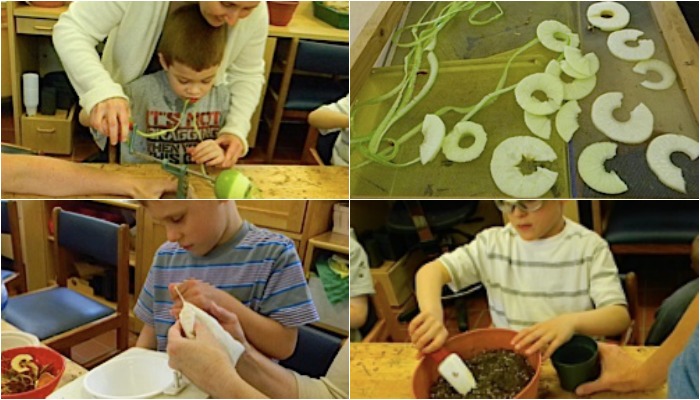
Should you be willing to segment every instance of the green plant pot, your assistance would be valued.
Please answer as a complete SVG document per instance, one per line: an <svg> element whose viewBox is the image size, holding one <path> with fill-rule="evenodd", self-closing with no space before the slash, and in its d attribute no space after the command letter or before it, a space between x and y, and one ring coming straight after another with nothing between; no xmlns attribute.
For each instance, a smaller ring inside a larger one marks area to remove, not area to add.
<svg viewBox="0 0 700 400"><path fill-rule="evenodd" d="M578 335L574 335L571 340L560 347L553 354L551 360L559 378L561 387L567 391L573 392L580 384L594 380L598 378L600 374L600 366L597 342L588 336Z"/></svg>

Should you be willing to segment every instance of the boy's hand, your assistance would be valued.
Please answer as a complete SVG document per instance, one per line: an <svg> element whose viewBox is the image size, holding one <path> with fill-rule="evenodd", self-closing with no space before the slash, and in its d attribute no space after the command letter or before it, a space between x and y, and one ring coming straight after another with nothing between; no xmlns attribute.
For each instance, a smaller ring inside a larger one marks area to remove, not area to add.
<svg viewBox="0 0 700 400"><path fill-rule="evenodd" d="M238 160L242 155L244 147L242 140L237 136L231 133L220 132L219 137L214 141L221 147L225 149L225 158L223 162L220 166L220 168L230 168L237 163Z"/></svg>
<svg viewBox="0 0 700 400"><path fill-rule="evenodd" d="M558 347L570 340L575 332L576 320L577 316L574 314L564 314L544 322L533 325L520 331L511 342L515 347L516 351L524 351L525 355L530 355L538 351L544 351L543 355L544 359L549 358Z"/></svg>
<svg viewBox="0 0 700 400"><path fill-rule="evenodd" d="M444 325L442 318L438 318L431 313L427 312L422 312L412 320L409 325L409 335L414 346L420 353L416 356L419 358L425 354L434 352L441 348L444 344L447 338L448 334L447 330Z"/></svg>
<svg viewBox="0 0 700 400"><path fill-rule="evenodd" d="M244 331L236 314L222 307L218 306L215 302L211 302L210 307L204 311L206 311L215 318L220 324L232 337L240 342L247 347L248 342L247 342Z"/></svg>
<svg viewBox="0 0 700 400"><path fill-rule="evenodd" d="M225 154L223 149L216 141L209 139L201 142L196 147L187 149L187 153L190 154L194 162L198 164L205 164L208 166L218 166L224 162L225 158Z"/></svg>
<svg viewBox="0 0 700 400"><path fill-rule="evenodd" d="M183 303L175 289L176 286L185 300L203 310L209 310L211 306L216 288L205 282L193 279L188 279L179 284L175 283L169 284L168 289L174 303L170 314L177 318L183 306Z"/></svg>

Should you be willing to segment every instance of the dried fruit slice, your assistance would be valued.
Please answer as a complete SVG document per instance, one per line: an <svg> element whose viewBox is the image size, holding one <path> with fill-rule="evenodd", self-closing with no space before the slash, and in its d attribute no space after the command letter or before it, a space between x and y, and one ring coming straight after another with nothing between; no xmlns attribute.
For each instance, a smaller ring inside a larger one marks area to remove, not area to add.
<svg viewBox="0 0 700 400"><path fill-rule="evenodd" d="M619 92L609 92L598 97L594 102L592 107L591 116L593 122L597 129L598 129L611 139L622 143L633 144L641 143L648 139L652 134L654 118L648 107L643 103L638 104L630 114L630 120L623 122L618 121L613 115L613 111L622 105L623 94Z"/></svg>
<svg viewBox="0 0 700 400"><path fill-rule="evenodd" d="M635 29L626 29L611 33L608 37L607 44L610 51L617 58L627 61L640 61L649 59L654 55L655 49L654 42L650 39L645 39L637 40L645 33ZM627 45L626 42L637 41L638 45L633 47Z"/></svg>
<svg viewBox="0 0 700 400"><path fill-rule="evenodd" d="M504 193L510 196L520 198L534 198L542 196L553 187L558 177L558 173L542 167L537 167L533 173L526 175L522 173L519 167L524 158L537 162L549 162L557 159L556 153L547 143L537 138L526 136L516 136L505 140L497 146L493 153L490 165L491 176L497 187Z"/></svg>
<svg viewBox="0 0 700 400"><path fill-rule="evenodd" d="M647 74L650 70L659 73L661 76L661 80L657 82L652 82L648 80L641 82L642 86L652 90L664 90L670 88L676 80L676 75L673 69L669 65L662 61L655 59L651 59L638 62L633 68L633 72L640 74Z"/></svg>
<svg viewBox="0 0 700 400"><path fill-rule="evenodd" d="M625 28L630 20L630 13L624 6L616 2L605 1L592 4L587 11L587 17L590 24L604 31L609 32Z"/></svg>
<svg viewBox="0 0 700 400"><path fill-rule="evenodd" d="M535 135L545 140L549 139L551 135L551 123L550 119L546 116L535 115L528 112L524 110L524 120L526 125L531 132Z"/></svg>
<svg viewBox="0 0 700 400"><path fill-rule="evenodd" d="M424 118L422 126L422 131L424 139L419 148L419 151L421 162L424 165L433 160L438 153L441 147L443 139L445 138L445 126L442 120L437 115L431 114L427 114Z"/></svg>
<svg viewBox="0 0 700 400"><path fill-rule="evenodd" d="M542 73L535 73L524 78L519 82L515 89L515 95L517 103L526 111L536 115L548 115L557 111L560 107L563 100L563 84L560 79L550 74ZM539 91L543 92L547 96L547 100L541 101L532 95Z"/></svg>
<svg viewBox="0 0 700 400"><path fill-rule="evenodd" d="M545 20L540 23L537 28L537 37L544 47L555 52L563 52L565 46L569 46L578 47L579 43L579 36L573 33L569 27L558 21L554 20Z"/></svg>
<svg viewBox="0 0 700 400"><path fill-rule="evenodd" d="M595 75L591 76L591 77L583 79L575 79L571 82L562 82L564 91L564 100L579 100L587 96L593 91L597 83L597 79ZM551 60L548 64L545 70L545 73L555 76L561 79L562 70L560 64L555 60Z"/></svg>
<svg viewBox="0 0 700 400"><path fill-rule="evenodd" d="M581 111L577 101L573 100L564 104L556 115L555 121L555 125L558 133L563 140L568 143L572 138L574 133L579 129L579 125L577 119Z"/></svg>
<svg viewBox="0 0 700 400"><path fill-rule="evenodd" d="M442 148L443 153L448 160L456 162L466 162L471 161L479 157L484 150L487 140L487 135L481 125L470 121L467 121L456 124L452 131L448 134L443 143ZM466 136L473 136L475 140L469 148L463 148L459 146L460 140Z"/></svg>
<svg viewBox="0 0 700 400"><path fill-rule="evenodd" d="M571 76L580 79L584 79L594 75L598 72L600 65L599 59L596 54L592 52L584 55L581 52L578 48L567 46L564 50L565 60L570 67L581 76Z"/></svg>
<svg viewBox="0 0 700 400"><path fill-rule="evenodd" d="M583 150L580 155L578 161L578 171L583 181L592 189L605 194L620 194L627 191L628 187L624 181L619 177L615 171L606 171L604 164L606 160L611 159L616 156L617 144L610 142L599 142L590 145Z"/></svg>
<svg viewBox="0 0 700 400"><path fill-rule="evenodd" d="M682 174L682 170L672 163L670 157L672 153L677 152L685 153L692 161L698 158L698 142L688 137L672 133L668 133L657 137L652 140L647 148L646 157L650 169L654 172L661 182L670 188L682 193L687 193L686 184Z"/></svg>

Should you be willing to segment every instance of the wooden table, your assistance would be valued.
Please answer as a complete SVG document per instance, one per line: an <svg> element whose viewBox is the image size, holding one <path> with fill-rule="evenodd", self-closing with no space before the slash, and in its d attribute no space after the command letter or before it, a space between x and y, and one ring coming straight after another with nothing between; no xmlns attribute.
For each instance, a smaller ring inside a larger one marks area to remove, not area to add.
<svg viewBox="0 0 700 400"><path fill-rule="evenodd" d="M71 382L83 374L87 373L87 370L78 364L69 359L65 357L64 358L66 361L66 366L65 370L57 387L58 388L62 387ZM1 326L1 332L15 331L19 331L19 329L10 324L3 320L2 319Z"/></svg>
<svg viewBox="0 0 700 400"><path fill-rule="evenodd" d="M413 398L412 387L412 375L419 362L415 357L416 352L410 343L352 343L350 349L351 398ZM573 393L564 391L559 385L558 379L550 361L543 364L538 397L543 398L577 398ZM590 397L595 398L666 398L667 390L665 385L656 391L626 393L603 392ZM624 349L636 358L645 359L656 349L652 347L637 347L629 346Z"/></svg>
<svg viewBox="0 0 700 400"><path fill-rule="evenodd" d="M241 165L234 168L247 176L259 190L261 199L337 199L348 200L348 168L333 166L301 166ZM85 164L108 171L118 171L130 174L136 179L147 177L161 177L165 178L171 175L164 171L159 164L90 164ZM196 198L207 199L215 198L213 187L209 182L196 176L190 176L189 182ZM41 196L16 195L12 193L2 193L2 199L19 198L36 198ZM105 196L89 196L93 198L105 198ZM199 167L193 166L194 170L199 172Z"/></svg>

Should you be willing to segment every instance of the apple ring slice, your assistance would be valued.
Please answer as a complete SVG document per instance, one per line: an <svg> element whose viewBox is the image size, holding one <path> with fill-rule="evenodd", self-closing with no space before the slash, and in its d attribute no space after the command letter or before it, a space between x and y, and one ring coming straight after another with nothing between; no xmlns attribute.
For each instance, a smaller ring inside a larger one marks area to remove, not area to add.
<svg viewBox="0 0 700 400"><path fill-rule="evenodd" d="M608 194L620 194L626 192L628 188L627 184L619 177L615 171L606 171L604 164L606 160L611 159L616 156L617 144L610 142L598 142L590 145L583 150L579 156L577 164L579 174L584 182L592 189L601 193Z"/></svg>
<svg viewBox="0 0 700 400"><path fill-rule="evenodd" d="M592 4L587 11L587 17L590 24L604 31L609 32L620 30L626 27L630 20L630 12L621 4L616 2L606 1Z"/></svg>
<svg viewBox="0 0 700 400"><path fill-rule="evenodd" d="M487 135L481 125L470 121L458 122L453 129L445 138L442 145L442 151L448 160L456 162L469 162L479 157L484 150L487 140ZM460 147L459 142L464 136L471 136L475 139L472 145L466 148Z"/></svg>
<svg viewBox="0 0 700 400"><path fill-rule="evenodd" d="M676 80L676 74L672 68L664 62L656 59L651 59L638 62L633 68L633 72L640 74L647 74L648 71L654 71L661 75L661 80L657 82L653 82L648 80L641 82L641 85L646 88L653 90L664 90L670 88Z"/></svg>
<svg viewBox="0 0 700 400"><path fill-rule="evenodd" d="M598 129L611 139L622 143L633 144L638 144L644 142L651 136L653 129L654 118L652 113L644 103L638 104L630 114L630 120L623 122L618 121L613 115L613 111L622 105L623 94L619 92L609 92L598 97L593 104L591 114L591 118L597 129Z"/></svg>
<svg viewBox="0 0 700 400"><path fill-rule="evenodd" d="M640 61L650 59L654 55L655 49L655 43L650 39L645 39L637 40L645 33L635 29L626 29L611 33L608 37L607 44L610 51L615 57L625 61ZM633 47L626 44L632 41L637 41L638 45Z"/></svg>
<svg viewBox="0 0 700 400"><path fill-rule="evenodd" d="M681 193L687 193L686 183L683 177L682 170L672 163L670 157L672 153L677 152L685 153L692 161L698 159L698 142L686 136L670 133L656 137L651 141L647 149L646 154L647 162L650 168L656 175L660 181L670 188Z"/></svg>
<svg viewBox="0 0 700 400"><path fill-rule="evenodd" d="M537 138L526 136L516 136L505 140L497 146L493 153L490 165L492 178L499 190L508 195L517 198L536 198L542 196L554 186L558 177L558 173L542 167L537 167L535 171L527 175L522 173L520 166L524 158L538 162L550 162L556 160L557 156L553 149L545 142Z"/></svg>
<svg viewBox="0 0 700 400"><path fill-rule="evenodd" d="M518 83L515 89L515 96L517 102L523 110L535 115L548 115L557 111L560 107L563 100L564 92L562 80L550 74L544 73L535 73L524 78ZM548 97L545 101L540 101L532 95L541 91Z"/></svg>

